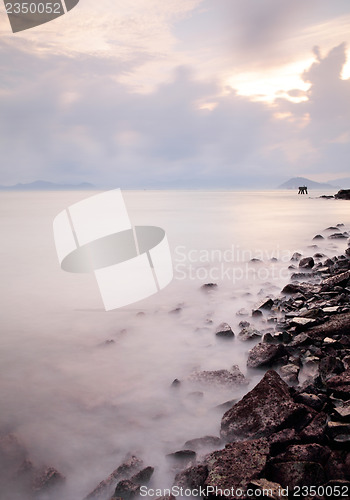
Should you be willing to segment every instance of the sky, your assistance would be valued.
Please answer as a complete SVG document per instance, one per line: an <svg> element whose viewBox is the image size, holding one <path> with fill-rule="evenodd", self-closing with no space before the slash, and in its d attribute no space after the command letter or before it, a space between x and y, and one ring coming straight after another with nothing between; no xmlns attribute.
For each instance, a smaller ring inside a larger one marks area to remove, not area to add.
<svg viewBox="0 0 350 500"><path fill-rule="evenodd" d="M89 182L99 187L144 188L273 188L292 177L305 176L321 182L350 176L350 63L347 59L350 49L350 4L348 0L211 0L80 0L79 4L67 14L41 26L13 34L3 4L0 5L0 184L5 185L43 180L60 183Z"/></svg>

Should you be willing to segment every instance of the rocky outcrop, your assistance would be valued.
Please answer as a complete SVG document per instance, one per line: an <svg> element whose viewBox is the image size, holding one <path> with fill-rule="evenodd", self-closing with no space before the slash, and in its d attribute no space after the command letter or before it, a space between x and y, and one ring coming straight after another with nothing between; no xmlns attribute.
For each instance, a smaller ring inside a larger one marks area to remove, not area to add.
<svg viewBox="0 0 350 500"><path fill-rule="evenodd" d="M250 439L269 436L275 432L288 426L292 420L296 426L303 418L307 413L304 406L294 402L288 386L274 370L269 370L258 384L235 405L223 415L221 426L221 437L227 441Z"/></svg>

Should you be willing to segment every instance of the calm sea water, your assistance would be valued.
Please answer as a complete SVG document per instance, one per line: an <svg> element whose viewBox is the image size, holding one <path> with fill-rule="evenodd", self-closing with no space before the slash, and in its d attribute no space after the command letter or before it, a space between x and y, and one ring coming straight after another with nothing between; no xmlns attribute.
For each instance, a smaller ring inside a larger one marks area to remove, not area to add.
<svg viewBox="0 0 350 500"><path fill-rule="evenodd" d="M0 379L2 406L0 430L13 430L26 445L34 463L53 465L67 477L65 500L79 500L119 465L126 453L133 452L142 456L147 464L156 466L153 484L158 487L171 486L172 474L163 456L181 448L186 440L210 434L219 435L221 413L214 409L216 405L241 396L243 390L216 391L204 390L202 397L194 397L186 378L195 370L228 368L237 363L246 374L246 355L251 346L236 340L230 343L218 342L214 334L217 324L227 321L237 333L241 318L235 314L242 308L250 309L260 296L277 293L289 279L289 258L296 249L309 256L319 251L331 256L343 251L347 244L326 239L314 249L312 238L329 226L341 223L350 228L350 202L319 199L317 191L308 196L299 196L293 191L245 192L153 191L125 191L123 194L133 225L158 225L166 230L173 257L175 279L165 290L143 301L115 311L105 312L93 275L64 273L58 265L52 231L53 218L64 208L94 193L80 192L23 192L1 193L0 231L2 236L1 253L1 350ZM213 281L219 285L214 293L203 293L201 284ZM175 377L183 381L179 392L169 388ZM263 374L249 374L251 388ZM251 263L250 258L258 258L263 262ZM105 346L106 339L115 341Z"/></svg>

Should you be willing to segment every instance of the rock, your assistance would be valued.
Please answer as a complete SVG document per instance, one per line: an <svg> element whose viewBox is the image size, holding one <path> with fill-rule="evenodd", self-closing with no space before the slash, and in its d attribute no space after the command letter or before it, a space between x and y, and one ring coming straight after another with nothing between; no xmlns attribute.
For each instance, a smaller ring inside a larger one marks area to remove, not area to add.
<svg viewBox="0 0 350 500"><path fill-rule="evenodd" d="M290 260L293 261L299 261L302 256L302 254L298 252L294 252Z"/></svg>
<svg viewBox="0 0 350 500"><path fill-rule="evenodd" d="M123 499L128 500L134 498L139 494L140 490L140 485L135 484L135 483L130 480L121 480L117 485L114 493L114 497L119 497Z"/></svg>
<svg viewBox="0 0 350 500"><path fill-rule="evenodd" d="M268 471L266 475L267 478L273 481L277 481L285 488L292 490L297 486L321 486L325 481L325 475L323 467L319 464L314 462L292 461L294 462L285 462L272 464L268 467Z"/></svg>
<svg viewBox="0 0 350 500"><path fill-rule="evenodd" d="M350 270L344 272L331 277L324 280L321 285L321 291L328 291L334 289L335 286L346 286L347 283L350 278Z"/></svg>
<svg viewBox="0 0 350 500"><path fill-rule="evenodd" d="M312 327L308 330L308 334L314 338L319 337L333 337L336 335L347 335L349 331L350 325L350 313L341 313L336 315L331 316L328 321L320 325Z"/></svg>
<svg viewBox="0 0 350 500"><path fill-rule="evenodd" d="M338 232L340 233L334 233L328 236L328 239L347 239L348 236L345 234Z"/></svg>
<svg viewBox="0 0 350 500"><path fill-rule="evenodd" d="M235 405L224 414L221 424L221 438L231 441L238 439L250 439L269 436L279 430L290 425L293 419L295 424L305 416L306 412L305 407L294 402L291 396L287 385L275 371L268 370L261 381Z"/></svg>
<svg viewBox="0 0 350 500"><path fill-rule="evenodd" d="M324 465L327 461L330 455L330 449L315 443L311 443L309 444L299 444L288 446L285 452L281 453L273 458L273 463L282 462L295 462L299 461L306 462L315 462Z"/></svg>
<svg viewBox="0 0 350 500"><path fill-rule="evenodd" d="M227 323L221 323L218 327L215 333L216 335L217 336L223 338L232 338L234 337L234 333L231 328Z"/></svg>
<svg viewBox="0 0 350 500"><path fill-rule="evenodd" d="M333 306L329 307L324 307L322 308L322 312L325 314L331 314L338 313L340 311L341 307L339 306Z"/></svg>
<svg viewBox="0 0 350 500"><path fill-rule="evenodd" d="M242 498L244 494L238 495L239 489L245 490L249 482L259 476L265 468L269 452L269 445L267 440L263 438L254 440L232 443L226 445L225 449L214 452L208 456L206 460L208 467L209 473L205 483L206 488L217 488L230 490L232 494L224 495L228 499L235 499Z"/></svg>
<svg viewBox="0 0 350 500"><path fill-rule="evenodd" d="M174 379L171 385L172 388L178 388L181 384L180 380L176 378L177 379Z"/></svg>
<svg viewBox="0 0 350 500"><path fill-rule="evenodd" d="M236 313L237 316L249 316L249 311L247 309L243 308L239 309Z"/></svg>
<svg viewBox="0 0 350 500"><path fill-rule="evenodd" d="M150 480L154 472L154 468L149 466L141 470L131 477L130 480L136 484L140 485L147 484Z"/></svg>
<svg viewBox="0 0 350 500"><path fill-rule="evenodd" d="M283 344L275 344L259 343L250 350L248 355L247 366L250 368L257 368L266 366L270 366L279 358L285 354L285 350Z"/></svg>
<svg viewBox="0 0 350 500"><path fill-rule="evenodd" d="M269 310L271 309L273 305L273 301L271 298L267 297L261 301L254 307L253 311L264 309L262 310Z"/></svg>
<svg viewBox="0 0 350 500"><path fill-rule="evenodd" d="M243 341L247 341L255 339L261 337L261 332L251 327L245 327L239 332L238 336L239 340Z"/></svg>
<svg viewBox="0 0 350 500"><path fill-rule="evenodd" d="M335 438L336 436L343 435L349 435L350 437L350 424L342 422L329 421L328 423L327 421L327 432L331 438Z"/></svg>
<svg viewBox="0 0 350 500"><path fill-rule="evenodd" d="M325 432L327 420L327 414L322 412L315 416L311 422L301 431L300 436L305 442L315 442L322 443L325 439Z"/></svg>
<svg viewBox="0 0 350 500"><path fill-rule="evenodd" d="M182 468L188 465L193 463L196 459L196 452L192 450L184 449L186 450L180 450L166 455L166 458L171 461L173 465L178 467L182 467Z"/></svg>
<svg viewBox="0 0 350 500"><path fill-rule="evenodd" d="M299 394L294 398L296 402L303 404L310 407L317 411L321 410L324 404L324 401L318 396L314 394L310 394L305 392L303 392Z"/></svg>
<svg viewBox="0 0 350 500"><path fill-rule="evenodd" d="M294 317L291 322L292 325L298 327L299 330L307 329L312 326L316 324L316 320L312 318L302 317Z"/></svg>
<svg viewBox="0 0 350 500"><path fill-rule="evenodd" d="M249 482L248 486L247 491L252 490L253 496L250 493L249 496L251 498L262 498L266 496L266 492L268 492L268 498L274 500L278 500L283 498L281 490L281 484L277 483L263 479L257 479Z"/></svg>
<svg viewBox="0 0 350 500"><path fill-rule="evenodd" d="M52 467L48 467L35 475L33 482L33 491L37 493L42 492L46 492L46 491L61 485L65 482L65 477L54 468Z"/></svg>
<svg viewBox="0 0 350 500"><path fill-rule="evenodd" d="M350 399L350 369L347 370L338 375L332 377L326 381L326 385L329 390L333 391L336 396L346 399Z"/></svg>
<svg viewBox="0 0 350 500"><path fill-rule="evenodd" d="M325 238L320 234L318 234L314 236L313 240L320 240Z"/></svg>
<svg viewBox="0 0 350 500"><path fill-rule="evenodd" d="M326 476L328 480L335 479L346 479L348 475L347 473L347 469L341 455L338 451L332 450L330 454L329 458L325 466L325 470Z"/></svg>
<svg viewBox="0 0 350 500"><path fill-rule="evenodd" d="M205 436L203 437L189 440L184 444L185 448L187 448L195 450L195 451L208 448L216 448L220 446L221 444L221 440L219 437L215 436Z"/></svg>
<svg viewBox="0 0 350 500"><path fill-rule="evenodd" d="M143 461L134 455L131 455L126 458L124 462L109 475L105 480L101 481L97 487L89 494L85 498L84 500L98 500L102 497L107 497L111 495L114 488L119 480L129 478L141 468L143 464Z"/></svg>
<svg viewBox="0 0 350 500"><path fill-rule="evenodd" d="M315 263L313 257L304 257L306 258L302 258L299 262L299 267L301 268L310 269L314 267Z"/></svg>
<svg viewBox="0 0 350 500"><path fill-rule="evenodd" d="M348 200L350 200L350 190L348 189L341 189L333 196L337 199Z"/></svg>
<svg viewBox="0 0 350 500"><path fill-rule="evenodd" d="M195 372L189 376L189 381L197 383L200 385L205 385L215 387L233 387L247 383L245 377L239 369L235 364L232 368L232 371L224 370L226 369L211 371L207 371Z"/></svg>
<svg viewBox="0 0 350 500"><path fill-rule="evenodd" d="M195 489L203 487L208 475L208 469L207 465L199 465L190 467L178 473L175 477L174 484L181 487L186 488Z"/></svg>
<svg viewBox="0 0 350 500"><path fill-rule="evenodd" d="M201 286L201 290L206 291L216 290L218 286L216 283L206 283Z"/></svg>
<svg viewBox="0 0 350 500"><path fill-rule="evenodd" d="M344 370L344 366L341 360L335 356L329 355L322 358L319 363L319 373L322 381L324 384L327 380L335 375L342 373Z"/></svg>
<svg viewBox="0 0 350 500"><path fill-rule="evenodd" d="M280 367L279 372L279 373L281 377L285 382L290 384L294 384L298 383L298 377L300 370L299 366L298 366L294 364L290 363L288 364Z"/></svg>

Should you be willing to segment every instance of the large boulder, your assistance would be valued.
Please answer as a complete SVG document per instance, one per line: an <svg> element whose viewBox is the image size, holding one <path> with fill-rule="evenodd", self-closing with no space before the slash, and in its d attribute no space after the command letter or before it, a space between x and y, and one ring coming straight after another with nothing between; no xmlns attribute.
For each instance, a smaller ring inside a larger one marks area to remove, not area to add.
<svg viewBox="0 0 350 500"><path fill-rule="evenodd" d="M221 437L227 441L231 441L256 438L269 436L275 432L284 428L299 424L305 416L307 412L304 406L299 404L295 403L290 394L288 386L274 370L269 370L260 382L236 404L224 414L221 424Z"/></svg>
<svg viewBox="0 0 350 500"><path fill-rule="evenodd" d="M209 495L217 489L222 491L227 490L223 495L218 495L230 500L245 498L243 494L249 482L259 476L265 468L270 449L267 439L262 438L248 441L227 444L225 449L214 452L208 456L206 460L209 472L208 476L205 482L205 487Z"/></svg>

